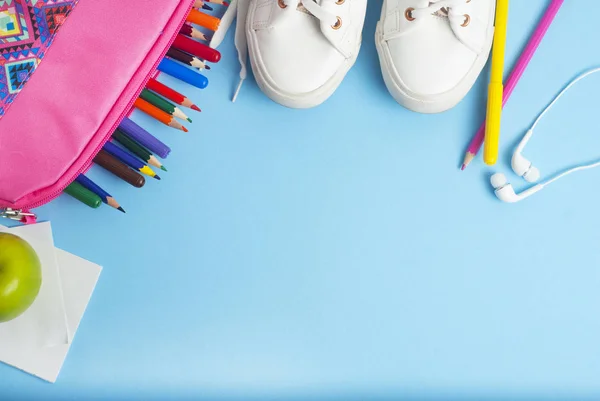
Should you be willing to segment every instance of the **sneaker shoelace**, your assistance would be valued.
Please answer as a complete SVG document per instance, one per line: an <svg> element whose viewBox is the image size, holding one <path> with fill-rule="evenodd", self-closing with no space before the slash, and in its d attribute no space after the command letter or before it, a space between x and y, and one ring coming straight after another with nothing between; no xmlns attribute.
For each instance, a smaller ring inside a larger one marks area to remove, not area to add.
<svg viewBox="0 0 600 401"><path fill-rule="evenodd" d="M462 24L464 21L464 16L468 8L468 3L472 0L430 0L426 1L420 1L411 12L413 18L418 18L423 17L441 12L447 15L451 23L455 23Z"/></svg>
<svg viewBox="0 0 600 401"><path fill-rule="evenodd" d="M405 10L405 18L411 21L426 17L437 16L447 17L453 29L457 28L460 26L464 27L469 24L470 18L468 12L470 8L470 2L473 0L417 0L414 5ZM393 39L401 35L401 33L395 33L386 39Z"/></svg>
<svg viewBox="0 0 600 401"><path fill-rule="evenodd" d="M248 47L246 33L246 22L250 0L238 0L237 21L235 39L235 45L238 53L238 57L240 65L240 80L232 100L234 103L247 76L247 61ZM329 25L335 25L338 21L337 16L327 11L313 0L272 0L278 2L281 8L293 7L294 10L301 6L312 15L321 21ZM321 0L321 3L326 2L335 2L335 0Z"/></svg>

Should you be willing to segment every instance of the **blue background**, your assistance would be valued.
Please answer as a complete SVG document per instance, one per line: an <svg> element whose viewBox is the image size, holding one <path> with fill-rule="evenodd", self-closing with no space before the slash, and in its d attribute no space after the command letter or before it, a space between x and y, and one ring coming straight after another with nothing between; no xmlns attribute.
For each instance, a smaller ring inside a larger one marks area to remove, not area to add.
<svg viewBox="0 0 600 401"><path fill-rule="evenodd" d="M57 385L50 385L6 366L0 366L1 399L195 399L433 399L547 399L600 397L600 247L599 170L572 175L521 203L509 205L497 201L488 182L491 172L503 171L519 191L527 185L510 171L509 162L513 147L541 109L576 74L600 63L597 41L600 31L593 0L567 1L505 109L500 164L487 168L478 157L464 173L458 170L467 143L484 117L487 70L464 101L451 111L437 115L418 115L397 105L384 87L373 38L382 2L370 0L361 56L333 98L312 110L289 110L268 100L250 78L235 105L228 101L237 82L238 66L231 33L221 48L224 61L206 73L212 84L202 92L165 77L163 81L188 94L204 109L187 134L164 127L137 113L134 118L174 148L161 182L151 180L142 190L134 189L95 167L89 176L112 193L129 212L125 216L107 207L94 211L65 196L37 210L42 219L52 220L57 245L105 267ZM578 162L592 160L600 155L598 128L599 74L576 86L542 122L525 152L546 176ZM513 64L549 1L531 0L511 3L506 67Z"/></svg>

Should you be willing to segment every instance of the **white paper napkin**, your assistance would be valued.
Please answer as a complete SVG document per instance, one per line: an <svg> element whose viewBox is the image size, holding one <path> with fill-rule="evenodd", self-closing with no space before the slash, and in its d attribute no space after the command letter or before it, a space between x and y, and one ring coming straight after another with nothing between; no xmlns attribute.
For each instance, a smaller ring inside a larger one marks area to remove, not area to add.
<svg viewBox="0 0 600 401"><path fill-rule="evenodd" d="M0 232L10 232L19 236L31 244L39 256L42 267L42 285L38 296L33 304L24 314L12 321L5 323L0 323L0 350L7 347L26 346L46 347L69 343L69 336L59 270L57 262L50 223L41 223L33 225L10 228L0 226Z"/></svg>
<svg viewBox="0 0 600 401"><path fill-rule="evenodd" d="M62 250L56 249L56 258L58 263L64 298L68 328L74 337L101 272L101 267ZM1 336L0 338L0 361L4 362L26 372L53 383L55 382L63 365L71 344L64 344L51 347L40 347L17 344L6 347ZM21 230L29 228L18 227L8 230L15 230L14 233L20 235Z"/></svg>

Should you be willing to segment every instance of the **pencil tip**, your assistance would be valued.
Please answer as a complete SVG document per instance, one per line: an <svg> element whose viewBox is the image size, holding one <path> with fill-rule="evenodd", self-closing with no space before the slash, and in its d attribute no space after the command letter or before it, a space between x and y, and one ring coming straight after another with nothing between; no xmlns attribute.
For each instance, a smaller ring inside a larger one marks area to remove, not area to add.
<svg viewBox="0 0 600 401"><path fill-rule="evenodd" d="M184 126L183 125L182 130L187 133L188 132L190 131Z"/></svg>
<svg viewBox="0 0 600 401"><path fill-rule="evenodd" d="M157 180L161 180L160 176L156 175L155 174L153 178Z"/></svg>
<svg viewBox="0 0 600 401"><path fill-rule="evenodd" d="M210 70L211 68L208 64L207 66L206 64L205 69Z"/></svg>
<svg viewBox="0 0 600 401"><path fill-rule="evenodd" d="M191 124L193 121L189 118L187 118L187 122L188 120Z"/></svg>
<svg viewBox="0 0 600 401"><path fill-rule="evenodd" d="M205 4L201 7L204 9L209 11L213 11L213 8Z"/></svg>
<svg viewBox="0 0 600 401"><path fill-rule="evenodd" d="M191 109L201 112L201 110L198 106L194 105L193 106L192 104Z"/></svg>
<svg viewBox="0 0 600 401"><path fill-rule="evenodd" d="M169 171L164 167L166 166L162 166L160 167L161 169L162 170L166 172Z"/></svg>
<svg viewBox="0 0 600 401"><path fill-rule="evenodd" d="M122 207L118 207L118 210L122 212L122 213L126 213L126 212Z"/></svg>
<svg viewBox="0 0 600 401"><path fill-rule="evenodd" d="M464 171L467 165L463 163L461 167L461 171Z"/></svg>

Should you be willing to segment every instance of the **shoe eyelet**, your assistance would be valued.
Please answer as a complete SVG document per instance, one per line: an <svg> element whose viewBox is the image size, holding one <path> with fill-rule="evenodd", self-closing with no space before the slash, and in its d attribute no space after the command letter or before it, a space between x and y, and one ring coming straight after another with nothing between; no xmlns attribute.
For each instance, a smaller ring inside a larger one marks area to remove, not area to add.
<svg viewBox="0 0 600 401"><path fill-rule="evenodd" d="M345 1L346 0L336 0L336 4L338 5L342 5Z"/></svg>
<svg viewBox="0 0 600 401"><path fill-rule="evenodd" d="M339 16L335 18L337 18L337 21L334 25L330 26L335 30L337 30L341 28L342 26L342 20Z"/></svg>
<svg viewBox="0 0 600 401"><path fill-rule="evenodd" d="M465 21L464 19L464 22L460 25L463 27L467 27L469 24L471 19L469 15L468 14L464 14Z"/></svg>
<svg viewBox="0 0 600 401"><path fill-rule="evenodd" d="M281 9L283 9L287 8L287 6L284 2L283 0L278 0L278 4Z"/></svg>
<svg viewBox="0 0 600 401"><path fill-rule="evenodd" d="M412 13L415 9L411 7L406 9L404 14L405 18L409 21L414 21L415 19L412 14Z"/></svg>

